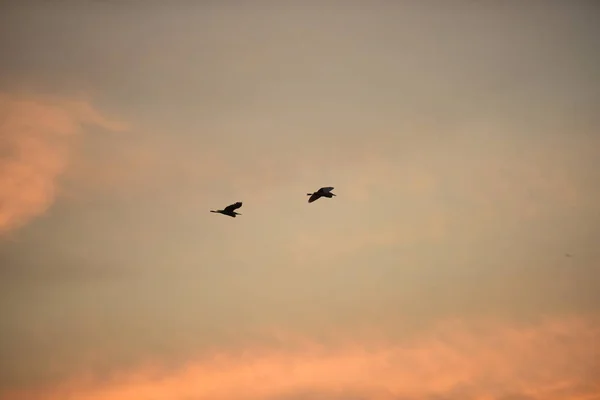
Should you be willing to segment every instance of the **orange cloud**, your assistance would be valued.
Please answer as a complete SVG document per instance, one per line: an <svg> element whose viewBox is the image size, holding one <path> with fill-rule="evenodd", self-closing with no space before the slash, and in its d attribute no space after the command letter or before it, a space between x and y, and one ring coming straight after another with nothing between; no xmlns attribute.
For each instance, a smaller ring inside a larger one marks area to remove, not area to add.
<svg viewBox="0 0 600 400"><path fill-rule="evenodd" d="M0 123L0 234L19 228L32 219L42 214L51 206L57 195L57 180L67 169L74 138L83 131L83 124L93 124L109 130L120 131L125 129L124 125L108 120L97 112L88 102L80 100L73 101L44 97L26 98L0 93L0 108L4 112Z"/></svg>
<svg viewBox="0 0 600 400"><path fill-rule="evenodd" d="M75 379L52 388L8 394L12 400L63 400L67 399L90 400L180 400L195 399L230 400L344 398L376 400L423 399L473 400L512 399L556 400L591 400L600 398L600 350L597 345L600 338L600 321L596 318L575 317L549 319L535 323L516 325L486 321L467 323L459 321L446 321L429 332L402 338L383 338L377 335L349 336L331 334L330 341L337 345L325 345L313 340L281 334L273 335L270 346L260 348L256 347L236 352L218 351L200 356L175 370L162 369L156 364L149 364L132 371L122 373L109 380Z"/></svg>

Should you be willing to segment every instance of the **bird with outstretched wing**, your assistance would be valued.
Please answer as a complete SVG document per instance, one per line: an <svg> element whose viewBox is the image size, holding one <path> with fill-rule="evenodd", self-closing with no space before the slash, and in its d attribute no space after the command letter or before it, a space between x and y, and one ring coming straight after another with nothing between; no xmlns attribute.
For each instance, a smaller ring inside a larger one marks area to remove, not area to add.
<svg viewBox="0 0 600 400"><path fill-rule="evenodd" d="M330 192L335 188L333 187L322 187L317 191L313 193L307 193L307 195L311 197L308 200L309 203L311 203L322 197L333 198L331 197L336 196L336 195Z"/></svg>
<svg viewBox="0 0 600 400"><path fill-rule="evenodd" d="M210 210L210 212L216 213L220 213L234 218L238 215L243 215L234 211L238 209L242 206L243 202L237 202L235 203L230 205L221 210Z"/></svg>

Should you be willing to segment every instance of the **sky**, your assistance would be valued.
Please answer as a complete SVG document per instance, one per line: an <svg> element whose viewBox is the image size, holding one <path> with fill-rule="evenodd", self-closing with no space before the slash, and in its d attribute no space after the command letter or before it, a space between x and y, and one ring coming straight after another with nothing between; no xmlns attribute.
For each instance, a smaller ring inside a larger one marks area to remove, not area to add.
<svg viewBox="0 0 600 400"><path fill-rule="evenodd" d="M600 6L594 1L453 0L341 2L97 0L0 1L0 400L600 400L600 52ZM331 185L338 196L308 204L306 194ZM242 200L237 219L208 212Z"/></svg>

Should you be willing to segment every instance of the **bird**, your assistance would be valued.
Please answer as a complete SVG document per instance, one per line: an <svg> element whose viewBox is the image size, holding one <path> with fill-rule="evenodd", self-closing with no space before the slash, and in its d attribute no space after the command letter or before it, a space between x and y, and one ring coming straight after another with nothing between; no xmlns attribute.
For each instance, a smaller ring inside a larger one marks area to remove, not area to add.
<svg viewBox="0 0 600 400"><path fill-rule="evenodd" d="M233 210L239 209L242 205L242 202L237 202L235 203L230 205L221 210L211 210L209 211L215 213L219 213L235 218L237 214L238 215L243 215Z"/></svg>
<svg viewBox="0 0 600 400"><path fill-rule="evenodd" d="M315 201L321 197L324 197L331 198L336 195L330 192L335 188L333 187L322 187L317 191L313 193L307 193L307 195L311 197L308 199L308 203L311 203Z"/></svg>

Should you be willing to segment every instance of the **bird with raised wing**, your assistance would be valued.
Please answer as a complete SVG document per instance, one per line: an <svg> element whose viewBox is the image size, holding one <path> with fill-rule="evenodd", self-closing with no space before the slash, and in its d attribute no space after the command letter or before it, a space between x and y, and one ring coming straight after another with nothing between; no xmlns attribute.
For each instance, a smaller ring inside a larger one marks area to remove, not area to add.
<svg viewBox="0 0 600 400"><path fill-rule="evenodd" d="M209 211L215 213L219 213L232 217L236 218L236 215L243 215L233 210L239 209L242 205L242 202L237 202L235 203L230 205L221 210L211 210Z"/></svg>
<svg viewBox="0 0 600 400"><path fill-rule="evenodd" d="M308 199L308 203L311 203L322 197L333 198L331 197L336 196L336 195L330 192L335 188L333 187L322 187L317 191L313 193L307 193L307 195L311 197Z"/></svg>

